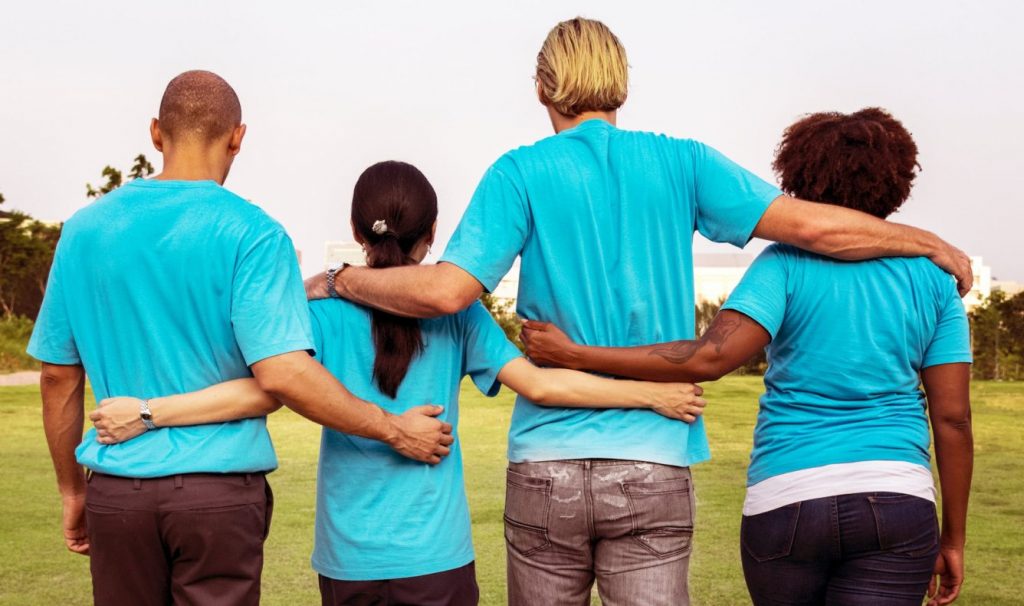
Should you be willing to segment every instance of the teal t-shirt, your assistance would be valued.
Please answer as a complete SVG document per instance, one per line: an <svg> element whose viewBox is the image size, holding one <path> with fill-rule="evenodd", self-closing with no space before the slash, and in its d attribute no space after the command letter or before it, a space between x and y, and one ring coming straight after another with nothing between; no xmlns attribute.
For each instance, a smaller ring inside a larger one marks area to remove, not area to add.
<svg viewBox="0 0 1024 606"><path fill-rule="evenodd" d="M265 357L313 348L308 311L294 247L281 226L258 208L211 181L176 181L138 180L126 184L76 213L64 226L56 252L44 300L27 352L45 363L83 365L97 400L112 396L156 397L195 391L228 380L251 376L249 366ZM100 445L91 428L77 450L78 462L96 472L139 478L201 472L219 473L268 471L278 465L264 417L224 423L155 429L119 445Z"/></svg>
<svg viewBox="0 0 1024 606"><path fill-rule="evenodd" d="M853 263L834 260L778 243L769 247L756 259L723 307L745 314L763 326L773 337L767 349L769 367L764 379L766 392L761 398L748 477L748 486L783 473L833 464L880 460L929 465L929 430L919 371L933 365L972 362L967 318L953 278L924 258L887 258Z"/></svg>
<svg viewBox="0 0 1024 606"><path fill-rule="evenodd" d="M370 310L337 298L311 302L310 307L318 360L355 395L398 415L418 405L435 404L445 407L439 418L453 425L455 441L448 456L434 466L407 459L381 442L323 429L318 469L315 544L311 562L317 573L338 580L378 580L432 574L464 566L474 560L468 507L463 478L461 441L458 435L459 393L462 378L468 375L480 391L489 397L499 393L498 373L510 361L522 355L479 302L455 315L420 321L425 350L413 360L394 400L382 393L371 378L375 352L372 336Z"/></svg>
<svg viewBox="0 0 1024 606"><path fill-rule="evenodd" d="M522 257L517 310L525 318L556 323L576 342L598 346L632 346L694 337L693 239L695 230L712 240L744 247L766 208L781 192L700 142L619 129L602 120L591 120L556 135L505 154L487 170L441 260L455 264L473 275L489 291L494 289L518 256ZM640 409L589 409L541 407L519 396L512 417L508 455L513 462L594 458L629 459L684 466L706 460L710 455L702 419L689 425Z"/></svg>

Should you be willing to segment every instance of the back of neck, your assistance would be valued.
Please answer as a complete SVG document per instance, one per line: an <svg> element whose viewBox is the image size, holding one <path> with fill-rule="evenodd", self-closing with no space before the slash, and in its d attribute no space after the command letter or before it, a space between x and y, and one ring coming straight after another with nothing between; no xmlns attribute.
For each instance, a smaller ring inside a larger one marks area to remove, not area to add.
<svg viewBox="0 0 1024 606"><path fill-rule="evenodd" d="M208 150L192 148L178 150L165 148L163 155L164 162L162 171L153 178L159 180L201 181L210 180L222 185L226 179L231 162L226 163L223 154L215 154Z"/></svg>

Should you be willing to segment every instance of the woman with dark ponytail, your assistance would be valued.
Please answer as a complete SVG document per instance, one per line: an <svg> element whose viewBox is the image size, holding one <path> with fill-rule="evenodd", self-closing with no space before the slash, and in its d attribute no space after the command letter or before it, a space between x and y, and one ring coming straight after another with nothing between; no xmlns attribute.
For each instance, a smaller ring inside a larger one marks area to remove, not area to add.
<svg viewBox="0 0 1024 606"><path fill-rule="evenodd" d="M311 563L318 573L323 604L398 604L475 605L478 600L469 512L463 479L461 445L457 433L460 385L467 375L486 396L496 396L502 383L541 405L598 408L645 408L682 422L693 422L705 406L700 388L689 384L612 380L570 370L536 367L525 359L479 302L456 314L423 320L398 317L336 298L312 301L310 307L317 359L359 397L375 403L391 414L403 414L416 407L433 407L433 413L453 427L453 444L440 450L434 465L416 463L381 443L324 428L319 459L315 545ZM353 193L351 222L354 238L365 247L367 265L381 267L421 263L434 240L438 198L423 173L407 163L389 161L372 165L359 177ZM202 392L174 396L178 424L188 424L234 402L259 398L262 393L252 379L211 386Z"/></svg>
<svg viewBox="0 0 1024 606"><path fill-rule="evenodd" d="M374 604L476 604L478 600L468 508L462 476L461 446L457 434L459 389L467 374L485 395L496 396L501 382L539 402L564 406L645 407L683 421L693 421L704 403L691 385L616 381L560 369L538 369L525 359L479 302L458 314L423 320L399 317L340 299L325 299L310 303L318 359L355 393L398 415L410 404L440 404L445 407L438 417L456 427L450 453L434 468L410 463L367 440L324 429L319 468L316 542L312 564L319 574L323 604L349 604L358 596L375 597ZM389 161L372 165L359 177L353 192L351 223L354 237L365 249L367 266L382 267L421 263L433 242L438 208L436 194L423 173L407 163Z"/></svg>

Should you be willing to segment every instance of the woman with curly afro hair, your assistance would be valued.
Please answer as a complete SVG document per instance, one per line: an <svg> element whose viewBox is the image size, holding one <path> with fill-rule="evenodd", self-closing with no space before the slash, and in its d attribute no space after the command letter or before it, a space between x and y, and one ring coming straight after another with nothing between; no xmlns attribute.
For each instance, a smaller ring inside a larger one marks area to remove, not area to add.
<svg viewBox="0 0 1024 606"><path fill-rule="evenodd" d="M953 279L924 258L889 258L856 262L839 261L775 243L759 256L700 339L629 348L580 347L551 325L530 335L527 352L536 361L637 378L699 382L718 379L766 347L769 361L755 432L740 534L744 573L754 604L919 605L927 592L934 606L956 600L962 581L967 504L972 470L972 439L968 390L971 358L967 319ZM851 114L831 112L808 115L786 129L773 164L784 191L793 197L846 207L886 218L907 200L918 167L916 143L902 124L883 109L870 108ZM930 416L942 495L942 523L939 531L929 453Z"/></svg>

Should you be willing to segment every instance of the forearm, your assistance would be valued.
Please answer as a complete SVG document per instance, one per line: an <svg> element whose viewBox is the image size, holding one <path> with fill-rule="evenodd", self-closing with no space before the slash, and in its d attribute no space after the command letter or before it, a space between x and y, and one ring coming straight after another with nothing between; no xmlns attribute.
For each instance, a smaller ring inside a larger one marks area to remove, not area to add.
<svg viewBox="0 0 1024 606"><path fill-rule="evenodd" d="M182 426L225 422L268 415L278 409L281 405L274 397L262 390L254 378L228 381L194 392L150 399L149 403L152 414L153 423L158 427Z"/></svg>
<svg viewBox="0 0 1024 606"><path fill-rule="evenodd" d="M554 406L576 408L650 408L656 399L649 384L639 381L606 379L573 370L550 368L537 368L535 379L530 381L525 396L535 403L546 406Z"/></svg>
<svg viewBox="0 0 1024 606"><path fill-rule="evenodd" d="M303 352L292 352L257 362L252 368L260 387L297 413L319 424L343 433L365 437L391 444L396 437L396 432L386 412L379 407L355 397L328 371Z"/></svg>
<svg viewBox="0 0 1024 606"><path fill-rule="evenodd" d="M893 256L933 256L946 248L946 243L930 232L917 228L886 221L864 213L834 205L800 200L782 195L771 204L752 234L756 237L789 244L813 252L838 259L854 261Z"/></svg>
<svg viewBox="0 0 1024 606"><path fill-rule="evenodd" d="M578 362L573 368L645 381L672 381L697 383L716 380L733 369L726 369L720 356L714 352L714 348L705 346L700 340L684 340L653 345L625 348L576 346L568 352Z"/></svg>
<svg viewBox="0 0 1024 606"><path fill-rule="evenodd" d="M961 547L965 544L968 503L973 469L973 439L970 419L968 415L963 421L957 422L940 421L933 424L935 439L935 449L942 499L942 540L944 545Z"/></svg>
<svg viewBox="0 0 1024 606"><path fill-rule="evenodd" d="M85 378L84 370L79 366L57 366L44 364L40 382L44 431L55 471L59 491L64 497L85 494L85 477L83 468L78 464L75 455L75 450L81 442L84 419L84 400Z"/></svg>
<svg viewBox="0 0 1024 606"><path fill-rule="evenodd" d="M416 265L375 269L360 267L349 267L338 274L335 283L338 294L352 301L400 316L423 318L435 317L455 313L468 306L482 294L482 286L464 270L447 263L432 265Z"/></svg>

